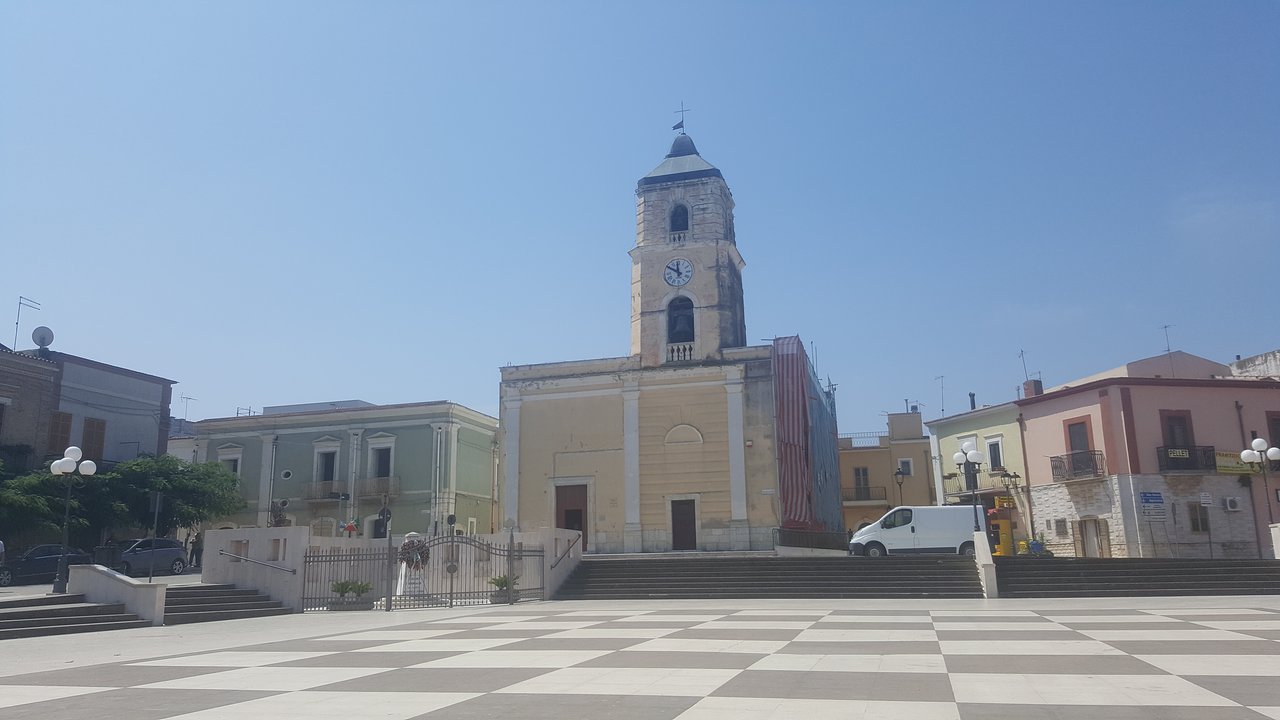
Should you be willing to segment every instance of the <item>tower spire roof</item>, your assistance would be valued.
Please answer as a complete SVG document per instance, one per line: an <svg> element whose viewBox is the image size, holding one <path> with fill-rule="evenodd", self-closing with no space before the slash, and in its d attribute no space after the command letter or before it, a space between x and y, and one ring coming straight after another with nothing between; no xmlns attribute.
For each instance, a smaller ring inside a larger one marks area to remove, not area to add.
<svg viewBox="0 0 1280 720"><path fill-rule="evenodd" d="M720 171L701 157L691 137L682 132L674 138L670 151L662 163L638 182L637 187L709 177L723 178Z"/></svg>

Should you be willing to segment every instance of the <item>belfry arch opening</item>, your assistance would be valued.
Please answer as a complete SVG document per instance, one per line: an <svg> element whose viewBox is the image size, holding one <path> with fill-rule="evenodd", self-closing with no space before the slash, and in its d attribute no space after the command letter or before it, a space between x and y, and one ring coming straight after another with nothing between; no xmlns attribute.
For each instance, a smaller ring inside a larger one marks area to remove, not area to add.
<svg viewBox="0 0 1280 720"><path fill-rule="evenodd" d="M687 207L682 204L676 204L672 211L670 219L670 233L685 232L689 231L689 212Z"/></svg>
<svg viewBox="0 0 1280 720"><path fill-rule="evenodd" d="M694 320L693 303L690 298L682 296L674 298L667 306L668 324L668 344L694 342Z"/></svg>

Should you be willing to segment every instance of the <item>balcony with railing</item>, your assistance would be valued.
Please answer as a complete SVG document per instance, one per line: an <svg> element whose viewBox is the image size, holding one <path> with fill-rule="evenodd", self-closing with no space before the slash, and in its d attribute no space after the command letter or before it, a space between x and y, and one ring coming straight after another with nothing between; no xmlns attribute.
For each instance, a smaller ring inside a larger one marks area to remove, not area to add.
<svg viewBox="0 0 1280 720"><path fill-rule="evenodd" d="M946 495L960 496L969 494L973 491L968 488L962 475L951 473L943 476L943 488ZM1003 482L997 477L985 472L979 472L977 478L977 491L982 491L999 489L1004 490Z"/></svg>
<svg viewBox="0 0 1280 720"><path fill-rule="evenodd" d="M685 342L683 343L668 343L666 346L666 362L675 362L690 361L694 360L694 342Z"/></svg>
<svg viewBox="0 0 1280 720"><path fill-rule="evenodd" d="M1159 472L1192 472L1211 473L1216 471L1217 466L1214 446L1188 446L1182 447L1162 446L1156 448Z"/></svg>
<svg viewBox="0 0 1280 720"><path fill-rule="evenodd" d="M883 504L887 502L887 492L885 487L881 486L870 487L866 486L841 487L841 498L843 503L847 505L855 505L864 503L875 504Z"/></svg>
<svg viewBox="0 0 1280 720"><path fill-rule="evenodd" d="M688 238L688 231L674 231L669 233L669 241L673 243L684 243Z"/></svg>
<svg viewBox="0 0 1280 720"><path fill-rule="evenodd" d="M386 495L393 498L399 495L400 489L400 478L396 476L359 479L357 486L357 493L359 497L379 497Z"/></svg>
<svg viewBox="0 0 1280 720"><path fill-rule="evenodd" d="M838 437L843 447L880 447L882 438L888 437L888 431L870 431L868 432L861 432L840 434Z"/></svg>
<svg viewBox="0 0 1280 720"><path fill-rule="evenodd" d="M303 493L307 501L315 503L338 502L342 489L340 485L333 481L321 481L304 484Z"/></svg>
<svg viewBox="0 0 1280 720"><path fill-rule="evenodd" d="M1091 450L1089 451L1079 451L1058 456L1050 457L1051 469L1053 481L1060 481L1099 477L1106 475L1105 460L1102 451Z"/></svg>

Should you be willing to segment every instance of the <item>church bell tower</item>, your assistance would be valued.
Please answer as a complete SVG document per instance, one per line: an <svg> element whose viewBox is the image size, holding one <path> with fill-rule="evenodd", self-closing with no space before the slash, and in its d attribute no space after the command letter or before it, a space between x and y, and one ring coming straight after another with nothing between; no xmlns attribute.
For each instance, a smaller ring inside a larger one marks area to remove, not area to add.
<svg viewBox="0 0 1280 720"><path fill-rule="evenodd" d="M644 368L721 359L721 349L746 346L741 271L745 264L737 248L734 231L732 195L720 171L700 157L692 139L682 132L661 164L637 183L637 243L631 251L632 265L631 355L640 355Z"/></svg>

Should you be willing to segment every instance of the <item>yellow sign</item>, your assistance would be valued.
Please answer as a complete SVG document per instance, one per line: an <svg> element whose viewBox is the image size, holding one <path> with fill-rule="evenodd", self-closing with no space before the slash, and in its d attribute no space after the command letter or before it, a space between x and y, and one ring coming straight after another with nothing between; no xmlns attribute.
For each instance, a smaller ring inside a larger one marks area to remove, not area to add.
<svg viewBox="0 0 1280 720"><path fill-rule="evenodd" d="M1237 453L1217 451L1215 453L1217 471L1222 474L1252 475L1255 471L1242 461Z"/></svg>
<svg viewBox="0 0 1280 720"><path fill-rule="evenodd" d="M1000 496L995 498L994 505L997 508L1016 508L1016 504L1013 497L1005 496Z"/></svg>

